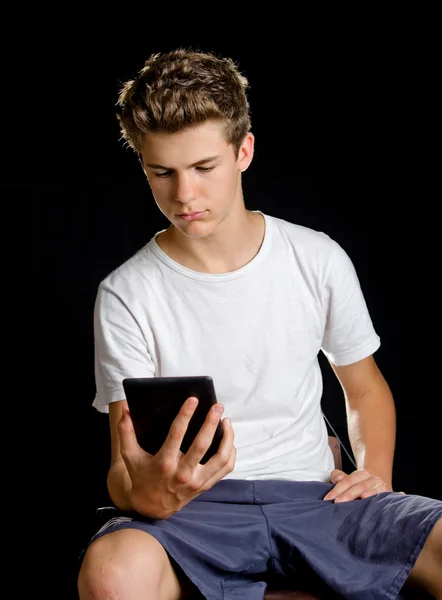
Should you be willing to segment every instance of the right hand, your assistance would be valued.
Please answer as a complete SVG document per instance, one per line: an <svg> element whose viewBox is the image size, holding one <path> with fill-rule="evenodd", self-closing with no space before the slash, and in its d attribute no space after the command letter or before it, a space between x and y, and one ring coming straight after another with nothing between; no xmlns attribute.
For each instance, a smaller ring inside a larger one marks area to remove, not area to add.
<svg viewBox="0 0 442 600"><path fill-rule="evenodd" d="M199 463L209 448L224 408L221 404L217 403L210 410L203 425L186 454L182 453L180 448L190 420L198 403L196 398L191 397L186 400L172 424L167 437L161 449L154 456L144 451L138 444L127 403L123 404L123 412L118 428L120 440L120 451L132 483L128 498L134 510L147 516L160 519L166 519L203 492L207 490L233 470L236 457L236 449L233 445L234 433L229 419L222 419L223 437L217 452L203 465Z"/></svg>

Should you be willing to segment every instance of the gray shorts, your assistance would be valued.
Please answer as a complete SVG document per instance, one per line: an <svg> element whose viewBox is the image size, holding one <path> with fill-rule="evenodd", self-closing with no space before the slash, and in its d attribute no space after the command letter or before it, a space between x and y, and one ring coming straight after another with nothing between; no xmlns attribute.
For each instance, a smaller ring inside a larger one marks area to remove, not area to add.
<svg viewBox="0 0 442 600"><path fill-rule="evenodd" d="M124 528L132 528L146 531L158 540L172 558L208 600L262 600L266 586L307 588L350 600L391 600L402 597L400 592L434 524L442 515L442 501L420 496L386 492L364 499L340 503L321 500L333 486L327 483L311 482L222 480L167 520L151 520L134 513L110 508L104 510L107 521L90 540Z"/></svg>

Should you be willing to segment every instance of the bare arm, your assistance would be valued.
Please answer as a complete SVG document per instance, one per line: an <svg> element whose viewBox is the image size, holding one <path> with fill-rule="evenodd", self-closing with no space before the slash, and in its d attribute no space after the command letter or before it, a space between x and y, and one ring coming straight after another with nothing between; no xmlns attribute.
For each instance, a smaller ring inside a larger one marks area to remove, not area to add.
<svg viewBox="0 0 442 600"><path fill-rule="evenodd" d="M376 364L374 358L372 356L353 364L339 367L331 365L343 389L346 405L349 436L350 441L358 469L364 468L383 479L391 488L392 484L392 474L396 433L396 414L393 396L385 379Z"/></svg>
<svg viewBox="0 0 442 600"><path fill-rule="evenodd" d="M349 475L335 468L330 475L330 480L335 486L324 496L324 500L333 500L337 502L353 500L357 498L364 498L382 492L392 492L392 473L396 434L396 413L393 397L386 381L371 356L356 363L346 366L331 365L343 389L346 404L349 438L356 459L357 469Z"/></svg>
<svg viewBox="0 0 442 600"><path fill-rule="evenodd" d="M116 507L122 510L133 510L130 500L130 492L132 485L126 465L121 455L118 427L123 413L123 405L127 405L126 400L114 402L109 405L109 416L111 447L111 464L108 472L107 481L107 485L109 494Z"/></svg>

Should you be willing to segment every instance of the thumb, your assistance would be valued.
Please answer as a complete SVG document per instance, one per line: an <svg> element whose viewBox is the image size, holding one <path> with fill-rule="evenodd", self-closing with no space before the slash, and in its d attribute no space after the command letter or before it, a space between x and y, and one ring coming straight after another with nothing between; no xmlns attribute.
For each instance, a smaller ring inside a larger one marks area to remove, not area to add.
<svg viewBox="0 0 442 600"><path fill-rule="evenodd" d="M334 469L330 474L330 479L331 483L337 483L341 480L346 476L346 473L338 469Z"/></svg>

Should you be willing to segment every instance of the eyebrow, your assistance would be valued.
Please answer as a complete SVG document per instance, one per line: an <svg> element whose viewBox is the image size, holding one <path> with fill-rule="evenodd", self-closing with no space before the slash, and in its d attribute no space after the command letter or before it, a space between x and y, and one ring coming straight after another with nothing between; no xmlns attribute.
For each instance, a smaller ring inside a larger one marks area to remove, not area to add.
<svg viewBox="0 0 442 600"><path fill-rule="evenodd" d="M215 155L217 156L208 157L200 160L190 165L190 167L196 167L219 159L222 157L219 155ZM145 166L154 169L160 169L169 171L174 169L158 164L154 163L146 163Z"/></svg>

